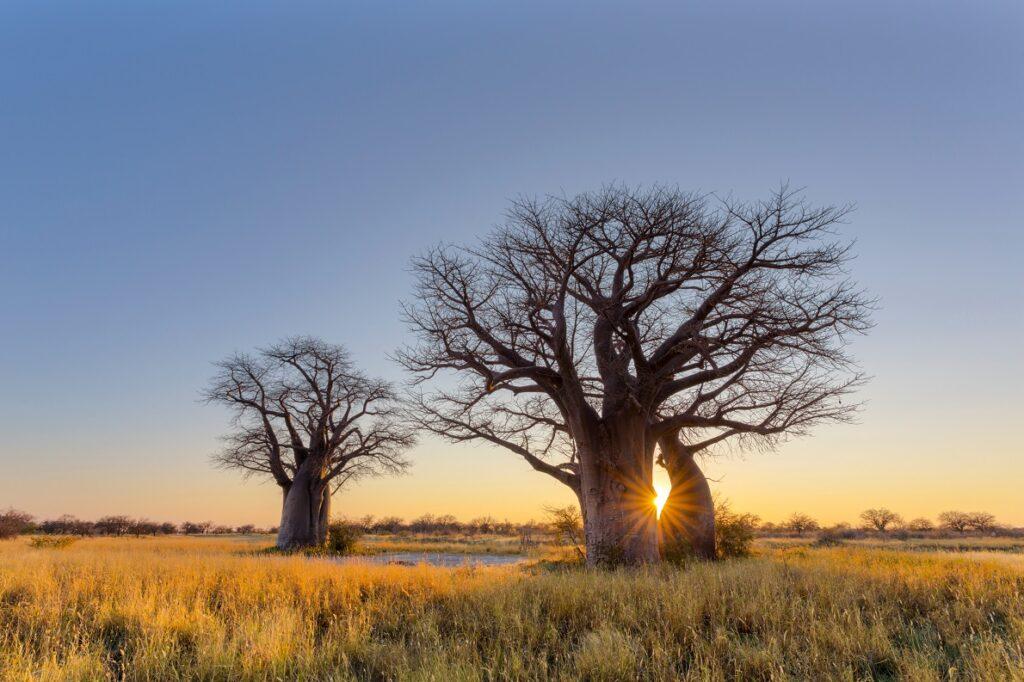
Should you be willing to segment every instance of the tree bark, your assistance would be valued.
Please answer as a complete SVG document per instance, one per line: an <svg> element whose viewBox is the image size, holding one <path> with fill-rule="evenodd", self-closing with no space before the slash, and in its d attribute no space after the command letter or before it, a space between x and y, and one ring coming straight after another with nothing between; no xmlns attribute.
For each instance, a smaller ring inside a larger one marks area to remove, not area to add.
<svg viewBox="0 0 1024 682"><path fill-rule="evenodd" d="M662 553L667 559L691 552L698 558L712 560L716 559L715 540L715 516L714 503L708 481L694 459L694 454L674 437L661 440L662 456L661 461L670 476L671 488L660 518Z"/></svg>
<svg viewBox="0 0 1024 682"><path fill-rule="evenodd" d="M316 546L318 542L319 509L322 501L322 494L319 488L319 468L310 457L299 467L285 496L277 542L277 547L283 551Z"/></svg>
<svg viewBox="0 0 1024 682"><path fill-rule="evenodd" d="M594 566L640 565L659 561L658 533L653 484L653 464L647 444L644 420L636 414L604 423L596 437L586 439L581 456L581 489L580 494L587 552L587 565Z"/></svg>
<svg viewBox="0 0 1024 682"><path fill-rule="evenodd" d="M331 491L329 482L323 482L319 497L317 520L317 528L316 535L318 544L322 545L327 543L330 520L331 498Z"/></svg>

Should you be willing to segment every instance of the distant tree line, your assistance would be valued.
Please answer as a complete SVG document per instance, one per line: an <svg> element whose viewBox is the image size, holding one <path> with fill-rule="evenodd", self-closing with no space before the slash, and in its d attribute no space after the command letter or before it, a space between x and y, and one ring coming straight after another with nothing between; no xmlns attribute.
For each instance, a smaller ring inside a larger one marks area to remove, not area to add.
<svg viewBox="0 0 1024 682"><path fill-rule="evenodd" d="M209 521L187 521L179 524L133 518L126 515L108 515L93 521L83 520L69 514L36 522L32 515L18 510L11 509L0 513L0 538L30 533L52 535L103 536L208 535L278 533L277 527L265 528L250 524L236 526L215 524ZM527 532L549 532L549 524L532 521L520 523L483 516L462 522L451 514L425 514L410 520L395 516L378 517L367 515L355 520L345 520L346 524L368 534L418 533L448 535L465 535L490 534L514 536Z"/></svg>
<svg viewBox="0 0 1024 682"><path fill-rule="evenodd" d="M533 521L518 523L507 520L499 520L490 516L482 516L466 521L461 521L451 514L435 515L428 513L408 521L396 516L377 517L369 515L348 522L367 534L385 534L416 533L450 535L475 535L479 534L515 536L527 532L544 532L550 530L549 523Z"/></svg>
<svg viewBox="0 0 1024 682"><path fill-rule="evenodd" d="M853 537L864 533L895 534L918 533L1009 533L1015 531L999 524L994 515L986 512L945 511L938 515L936 523L923 517L905 521L902 516L886 508L872 508L861 513L859 528L845 523L825 526L807 514L796 512L781 523L765 522L751 514L742 514L744 526L762 536L804 536L822 531ZM9 508L0 514L0 539L30 533L50 535L104 536L209 535L277 533L277 527L265 528L250 524L236 526L190 521L178 524L133 518L125 515L108 515L91 522L68 515L36 522L31 514ZM366 515L358 519L344 519L346 525L365 534L497 535L516 536L544 533L565 534L568 521L559 522L548 508L548 522L530 521L519 523L483 515L463 522L451 514L424 514L410 520L397 516L382 516Z"/></svg>
<svg viewBox="0 0 1024 682"><path fill-rule="evenodd" d="M859 516L860 524L857 528L845 523L840 523L826 528L815 519L803 513L795 513L781 523L763 522L758 525L758 532L762 535L778 535L789 534L800 536L823 530L853 535L859 532L871 532L880 534L895 533L911 533L954 532L960 534L971 532L976 533L986 533L1007 532L1012 530L999 524L993 514L986 512L945 511L938 515L937 522L921 517L906 521L900 514L883 507L864 510Z"/></svg>
<svg viewBox="0 0 1024 682"><path fill-rule="evenodd" d="M69 514L36 522L32 515L18 510L9 509L0 513L0 539L22 534L93 536L126 536L187 535L213 535L266 533L277 532L274 528L257 528L253 523L236 526L216 524L209 521L198 522L188 521L179 524L134 518L124 515L108 515L93 521L80 519Z"/></svg>

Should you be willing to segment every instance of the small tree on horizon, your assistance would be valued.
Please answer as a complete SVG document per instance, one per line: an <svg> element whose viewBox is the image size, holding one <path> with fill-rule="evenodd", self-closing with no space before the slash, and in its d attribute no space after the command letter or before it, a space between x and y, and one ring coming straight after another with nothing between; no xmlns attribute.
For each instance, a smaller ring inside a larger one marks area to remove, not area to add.
<svg viewBox="0 0 1024 682"><path fill-rule="evenodd" d="M815 531L820 528L820 524L813 518L805 514L797 512L790 516L784 524L790 530L801 536L808 532Z"/></svg>
<svg viewBox="0 0 1024 682"><path fill-rule="evenodd" d="M933 530L934 526L933 522L926 518L914 518L907 523L907 528L912 531L925 532Z"/></svg>
<svg viewBox="0 0 1024 682"><path fill-rule="evenodd" d="M942 512L938 515L938 519L941 526L947 529L963 534L972 528L972 514L954 510Z"/></svg>
<svg viewBox="0 0 1024 682"><path fill-rule="evenodd" d="M33 515L9 507L6 511L0 512L0 539L7 539L29 531L32 527Z"/></svg>
<svg viewBox="0 0 1024 682"><path fill-rule="evenodd" d="M970 527L977 532L990 532L996 529L997 525L995 516L990 513L984 512L972 512L968 514Z"/></svg>
<svg viewBox="0 0 1024 682"><path fill-rule="evenodd" d="M887 532L891 527L901 525L903 521L902 517L897 513L883 507L865 510L860 514L860 518L866 527L877 531L883 533Z"/></svg>

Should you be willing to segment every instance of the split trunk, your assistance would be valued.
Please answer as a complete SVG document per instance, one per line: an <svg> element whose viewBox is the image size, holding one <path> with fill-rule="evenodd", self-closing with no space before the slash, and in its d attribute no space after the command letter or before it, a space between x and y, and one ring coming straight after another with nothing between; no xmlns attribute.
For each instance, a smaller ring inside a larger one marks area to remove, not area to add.
<svg viewBox="0 0 1024 682"><path fill-rule="evenodd" d="M645 421L640 414L628 414L618 418L605 420L580 441L581 484L579 494L583 516L588 566L638 565L657 562L659 558L658 533L654 500L652 447L648 446Z"/></svg>
<svg viewBox="0 0 1024 682"><path fill-rule="evenodd" d="M285 489L281 520L277 541L277 548L284 550L293 550L324 545L327 538L327 531L330 515L330 487L327 482L322 480L322 466L309 457L300 465L290 485Z"/></svg>

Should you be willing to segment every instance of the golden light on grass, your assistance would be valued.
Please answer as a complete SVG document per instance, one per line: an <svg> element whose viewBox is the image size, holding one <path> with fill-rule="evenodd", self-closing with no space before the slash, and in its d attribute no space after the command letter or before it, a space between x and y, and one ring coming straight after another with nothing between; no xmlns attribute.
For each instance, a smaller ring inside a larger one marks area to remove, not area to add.
<svg viewBox="0 0 1024 682"><path fill-rule="evenodd" d="M656 493L653 503L656 508L658 517L660 518L663 509L668 499L670 491L669 487L659 482L655 482L654 486Z"/></svg>
<svg viewBox="0 0 1024 682"><path fill-rule="evenodd" d="M854 544L832 549L763 547L758 556L746 560L687 564L686 568L630 571L535 571L512 567L459 569L373 565L252 553L271 544L267 536L250 540L206 537L142 538L85 538L60 548L33 548L22 538L0 541L0 673L3 680L130 679L364 679L371 672L383 679L478 679L499 659L526 679L766 679L783 676L794 679L1019 679L1024 608L1020 595L1024 563L1010 562L1006 551L976 559L953 553L873 549ZM540 658L522 649L526 640L547 652Z"/></svg>

